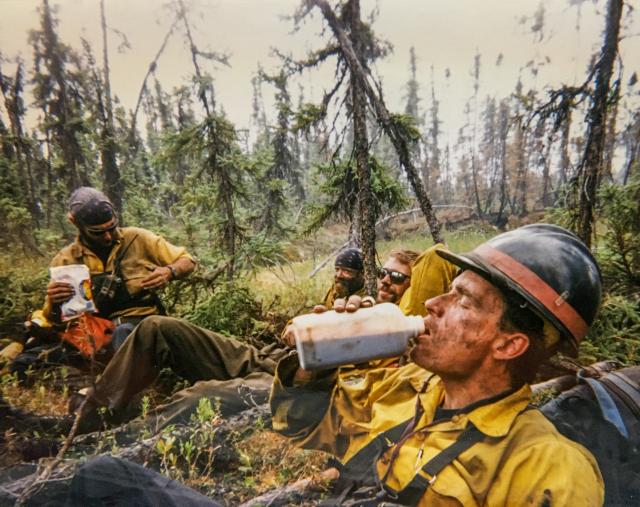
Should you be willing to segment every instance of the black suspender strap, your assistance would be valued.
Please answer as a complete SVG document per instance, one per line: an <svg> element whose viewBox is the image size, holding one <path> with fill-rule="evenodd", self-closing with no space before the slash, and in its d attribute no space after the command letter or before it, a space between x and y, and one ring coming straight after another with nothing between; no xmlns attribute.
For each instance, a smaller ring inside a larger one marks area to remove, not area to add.
<svg viewBox="0 0 640 507"><path fill-rule="evenodd" d="M340 476L339 482L343 485L346 483L372 483L371 471L372 467L383 453L388 449L400 441L412 432L417 424L423 412L419 397L416 400L414 416L413 417L386 431L379 434L363 448L358 452L343 466L339 466ZM426 380L423 390L426 386L429 379Z"/></svg>
<svg viewBox="0 0 640 507"><path fill-rule="evenodd" d="M402 423L386 431L379 434L364 447L359 451L345 464L339 467L340 471L340 482L345 481L361 481L367 478L371 478L371 474L372 466L385 451L399 440L413 419L408 419Z"/></svg>
<svg viewBox="0 0 640 507"><path fill-rule="evenodd" d="M457 458L462 453L485 438L485 435L472 424L470 423L468 427L463 431L454 443L435 456L422 467L420 470L432 478L428 479L418 472L404 489L398 492L391 491L389 487L385 486L389 497L398 502L405 505L417 505L420 499L428 488L435 480L440 472Z"/></svg>
<svg viewBox="0 0 640 507"><path fill-rule="evenodd" d="M119 272L120 266L121 263L127 251L133 242L137 239L138 235L139 234L135 234L133 238L125 245L121 251L116 257L114 260L114 272Z"/></svg>

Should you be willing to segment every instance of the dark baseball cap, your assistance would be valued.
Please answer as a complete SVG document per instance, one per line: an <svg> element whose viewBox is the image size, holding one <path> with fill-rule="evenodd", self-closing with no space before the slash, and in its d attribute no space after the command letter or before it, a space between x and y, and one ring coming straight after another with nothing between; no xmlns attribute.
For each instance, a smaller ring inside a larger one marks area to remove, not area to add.
<svg viewBox="0 0 640 507"><path fill-rule="evenodd" d="M100 191L91 187L80 187L72 193L69 202L69 212L81 225L90 226L100 225L110 221L116 216L113 205L108 197Z"/></svg>

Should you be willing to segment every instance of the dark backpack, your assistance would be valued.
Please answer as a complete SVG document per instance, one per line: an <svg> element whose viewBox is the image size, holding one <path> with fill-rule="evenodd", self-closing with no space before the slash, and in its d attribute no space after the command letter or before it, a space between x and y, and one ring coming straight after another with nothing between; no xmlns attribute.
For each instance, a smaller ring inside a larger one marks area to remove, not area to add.
<svg viewBox="0 0 640 507"><path fill-rule="evenodd" d="M598 379L582 379L581 383L544 405L541 410L563 435L589 449L596 459L605 482L605 505L612 506L640 505L640 366L624 369L604 375Z"/></svg>

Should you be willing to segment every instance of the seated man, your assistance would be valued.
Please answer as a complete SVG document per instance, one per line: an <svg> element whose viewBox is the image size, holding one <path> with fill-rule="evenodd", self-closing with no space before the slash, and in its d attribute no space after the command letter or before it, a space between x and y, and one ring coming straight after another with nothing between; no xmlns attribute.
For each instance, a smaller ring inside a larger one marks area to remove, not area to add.
<svg viewBox="0 0 640 507"><path fill-rule="evenodd" d="M299 364L295 355L284 359L278 365L271 396L273 428L305 447L327 451L341 459L340 489L357 490L361 502L420 505L602 505L603 481L593 456L583 447L562 437L538 410L529 407L530 384L542 360L562 347L575 353L595 317L601 298L600 271L592 255L576 236L557 226L539 224L499 235L465 255L437 252L464 270L454 281L450 292L426 301L425 329L411 353L414 363L363 375L358 380L359 400L345 393L354 385L331 372L298 375Z"/></svg>
<svg viewBox="0 0 640 507"><path fill-rule="evenodd" d="M111 340L112 349L117 349L137 324L146 316L165 313L156 291L171 281L189 275L195 268L195 262L184 248L175 246L148 230L135 227L120 227L112 203L102 192L90 187L79 187L70 197L68 218L78 230L78 236L75 241L58 252L51 262L50 267L84 263L89 269L95 303L100 317L111 320L116 325ZM73 296L73 288L69 283L53 280L48 284L45 304L42 312L45 323L60 323L61 305ZM17 357L11 367L21 375L41 351L39 346Z"/></svg>
<svg viewBox="0 0 640 507"><path fill-rule="evenodd" d="M354 295L364 296L364 269L362 255L361 251L356 248L347 248L339 253L336 258L334 263L335 271L333 284L328 291L323 301L323 305L328 308L332 308L336 299L341 298L345 298Z"/></svg>

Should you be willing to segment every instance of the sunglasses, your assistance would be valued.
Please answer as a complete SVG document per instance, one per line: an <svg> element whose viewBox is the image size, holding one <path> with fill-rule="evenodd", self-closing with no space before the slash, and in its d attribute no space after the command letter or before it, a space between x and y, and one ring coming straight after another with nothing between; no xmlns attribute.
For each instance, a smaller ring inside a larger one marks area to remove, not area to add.
<svg viewBox="0 0 640 507"><path fill-rule="evenodd" d="M377 277L381 280L388 276L393 284L401 284L405 282L405 280L410 279L410 276L400 272L383 268L378 268Z"/></svg>
<svg viewBox="0 0 640 507"><path fill-rule="evenodd" d="M85 228L85 231L92 235L93 236L102 236L106 234L107 233L113 233L118 226L119 225L117 221L110 227L105 229L97 229Z"/></svg>

